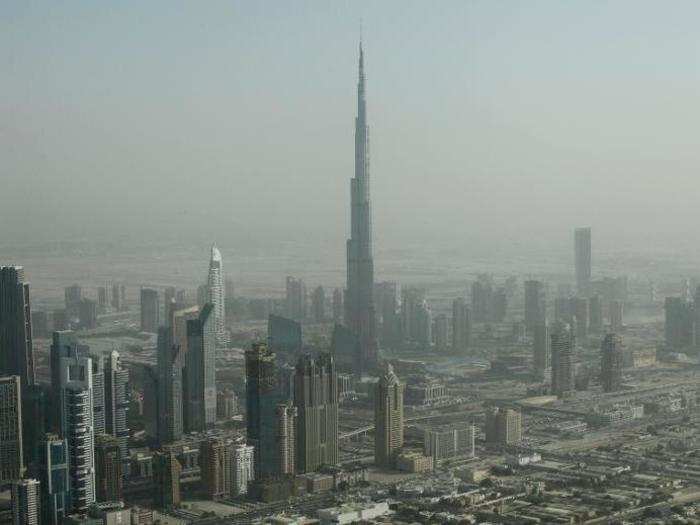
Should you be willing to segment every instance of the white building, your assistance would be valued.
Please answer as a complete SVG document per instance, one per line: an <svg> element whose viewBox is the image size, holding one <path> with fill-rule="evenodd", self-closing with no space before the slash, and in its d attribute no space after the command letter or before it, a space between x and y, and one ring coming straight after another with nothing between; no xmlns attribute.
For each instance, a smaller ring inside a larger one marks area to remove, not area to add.
<svg viewBox="0 0 700 525"><path fill-rule="evenodd" d="M221 253L214 244L211 249L211 256L210 260L207 284L207 300L214 306L215 324L218 345L225 345L227 341L225 327L225 293Z"/></svg>
<svg viewBox="0 0 700 525"><path fill-rule="evenodd" d="M436 429L426 429L424 435L424 455L433 457L435 462L447 458L458 456L467 456L474 457L475 453L475 429L473 425L465 425L461 426L449 426Z"/></svg>
<svg viewBox="0 0 700 525"><path fill-rule="evenodd" d="M12 485L12 505L13 523L16 525L39 525L40 521L40 482L34 479L23 479L16 482Z"/></svg>
<svg viewBox="0 0 700 525"><path fill-rule="evenodd" d="M231 478L232 482L231 489L232 496L241 495L247 493L248 484L254 477L254 447L251 445L239 444L234 447L231 462L232 474Z"/></svg>
<svg viewBox="0 0 700 525"><path fill-rule="evenodd" d="M319 510L318 515L321 525L337 525L356 523L365 520L370 520L389 513L389 507L386 501L377 503L354 503L332 508Z"/></svg>

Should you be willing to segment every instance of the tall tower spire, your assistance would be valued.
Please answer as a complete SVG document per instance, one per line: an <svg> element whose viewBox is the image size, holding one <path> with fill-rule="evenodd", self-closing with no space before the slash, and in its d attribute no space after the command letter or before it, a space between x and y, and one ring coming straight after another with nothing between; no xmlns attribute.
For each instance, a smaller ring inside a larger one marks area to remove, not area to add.
<svg viewBox="0 0 700 525"><path fill-rule="evenodd" d="M374 276L373 266L371 208L369 180L369 128L367 124L365 89L364 54L361 40L359 50L357 109L355 136L355 174L351 181L351 233L347 243L347 281L345 307L345 323L355 335L358 341L359 354L354 361L365 370L375 367L377 360L376 323L373 296Z"/></svg>

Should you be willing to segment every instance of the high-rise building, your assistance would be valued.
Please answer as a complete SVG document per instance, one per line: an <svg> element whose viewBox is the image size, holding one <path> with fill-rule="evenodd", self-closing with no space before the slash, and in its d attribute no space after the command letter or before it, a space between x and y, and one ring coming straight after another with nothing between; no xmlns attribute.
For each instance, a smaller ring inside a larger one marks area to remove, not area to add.
<svg viewBox="0 0 700 525"><path fill-rule="evenodd" d="M549 328L546 322L542 322L534 327L533 340L533 359L534 369L537 376L543 378L547 369L551 368L551 347L549 333Z"/></svg>
<svg viewBox="0 0 700 525"><path fill-rule="evenodd" d="M0 488L6 486L24 476L25 470L23 453L22 416L22 407L21 384L19 376L0 377Z"/></svg>
<svg viewBox="0 0 700 525"><path fill-rule="evenodd" d="M158 374L158 440L161 445L175 441L182 437L183 429L183 391L182 370L183 358L181 346L174 343L173 331L167 327L160 327L158 334L157 368Z"/></svg>
<svg viewBox="0 0 700 525"><path fill-rule="evenodd" d="M277 451L277 463L275 467L277 476L290 476L294 474L296 470L296 420L298 413L297 408L290 402L284 402L278 404L276 408L276 423L275 440Z"/></svg>
<svg viewBox="0 0 700 525"><path fill-rule="evenodd" d="M396 282L386 281L375 284L375 300L377 307L377 311L381 320L379 334L380 340L383 347L394 348L400 345L401 341L401 324L399 312L399 288Z"/></svg>
<svg viewBox="0 0 700 525"><path fill-rule="evenodd" d="M610 301L609 308L610 328L614 333L618 333L624 330L624 324L623 315L624 305L623 301L618 300ZM688 307L689 312L693 307Z"/></svg>
<svg viewBox="0 0 700 525"><path fill-rule="evenodd" d="M121 300L120 288L119 284L114 283L116 284L112 284L111 291L111 304L112 308L116 311L121 311L125 306Z"/></svg>
<svg viewBox="0 0 700 525"><path fill-rule="evenodd" d="M322 286L318 286L313 290L311 298L312 315L314 322L319 323L324 322L326 317L325 312L325 292Z"/></svg>
<svg viewBox="0 0 700 525"><path fill-rule="evenodd" d="M602 341L601 350L601 381L604 392L613 392L621 390L622 386L623 352L622 339L620 336L611 333L606 335Z"/></svg>
<svg viewBox="0 0 700 525"><path fill-rule="evenodd" d="M294 362L302 352L302 325L297 321L272 314L268 316L268 346L271 351L289 361Z"/></svg>
<svg viewBox="0 0 700 525"><path fill-rule="evenodd" d="M217 331L214 305L208 303L203 308L198 318L187 321L187 352L185 356L185 367L183 375L183 413L185 431L203 431L214 426L216 422L216 373L215 368Z"/></svg>
<svg viewBox="0 0 700 525"><path fill-rule="evenodd" d="M55 434L47 434L43 443L40 462L41 500L41 523L47 525L61 525L64 519L70 512L71 501L70 494L70 482L68 460L69 453L67 440Z"/></svg>
<svg viewBox="0 0 700 525"><path fill-rule="evenodd" d="M217 345L224 346L227 342L225 323L225 294L223 270L222 255L214 243L211 249L211 255L210 259L207 283L207 302L213 305L214 321Z"/></svg>
<svg viewBox="0 0 700 525"><path fill-rule="evenodd" d="M422 326L419 320L425 301L425 289L410 287L404 287L401 292L401 326L402 338L404 342L416 342L420 337L420 331Z"/></svg>
<svg viewBox="0 0 700 525"><path fill-rule="evenodd" d="M441 314L434 318L433 327L433 341L437 349L444 352L448 346L448 319L445 314Z"/></svg>
<svg viewBox="0 0 700 525"><path fill-rule="evenodd" d="M471 333L471 312L463 298L458 298L453 301L452 308L452 343L453 351L459 353L463 353L467 351L470 345Z"/></svg>
<svg viewBox="0 0 700 525"><path fill-rule="evenodd" d="M465 456L474 457L475 453L475 427L471 424L464 424L460 425L449 425L444 427L432 429L426 429L424 432L424 454L433 458L434 462L444 459L459 456Z"/></svg>
<svg viewBox="0 0 700 525"><path fill-rule="evenodd" d="M233 449L232 454L232 471L231 490L232 496L242 495L247 493L248 487L248 483L254 479L254 447L244 444L236 444Z"/></svg>
<svg viewBox="0 0 700 525"><path fill-rule="evenodd" d="M396 457L403 447L404 437L404 417L403 413L404 399L404 387L394 372L392 367L389 363L385 372L378 380L375 395L375 463L381 466L390 467L394 465Z"/></svg>
<svg viewBox="0 0 700 525"><path fill-rule="evenodd" d="M67 440L69 453L68 457L71 500L71 514L86 515L90 505L95 502L94 451L93 391L92 374L92 360L88 355L74 347L68 356L59 358L59 372L60 406L59 425L60 435Z"/></svg>
<svg viewBox="0 0 700 525"><path fill-rule="evenodd" d="M551 354L552 376L551 384L552 388L552 393L560 397L574 390L574 335L570 326L563 323L558 323L551 329Z"/></svg>
<svg viewBox="0 0 700 525"><path fill-rule="evenodd" d="M358 101L355 131L355 174L351 181L351 235L347 242L347 284L345 294L345 323L356 336L359 343L360 361L363 368L372 369L377 365L378 349L374 300L373 296L374 278L370 189L369 150L369 129L367 121L365 86L364 59L362 45L360 44L358 91L357 95Z"/></svg>
<svg viewBox="0 0 700 525"><path fill-rule="evenodd" d="M105 397L105 432L115 438L118 442L122 461L122 471L125 476L129 474L129 462L128 445L129 431L127 418L129 409L130 391L129 370L122 366L119 352L112 351L105 361L104 371Z"/></svg>
<svg viewBox="0 0 700 525"><path fill-rule="evenodd" d="M302 280L291 276L286 276L285 313L287 317L300 322L306 318L307 310L307 292L305 284Z"/></svg>
<svg viewBox="0 0 700 525"><path fill-rule="evenodd" d="M299 412L296 427L296 467L298 472L312 472L323 466L332 466L337 464L339 459L338 436L338 399L337 376L332 355L323 353L316 358L307 355L300 357L296 367L294 379L294 404Z"/></svg>
<svg viewBox="0 0 700 525"><path fill-rule="evenodd" d="M50 389L48 385L36 383L25 389L22 393L22 419L23 423L22 434L24 463L29 469L33 469L40 461L42 448L46 433L50 428L51 409L50 404Z"/></svg>
<svg viewBox="0 0 700 525"><path fill-rule="evenodd" d="M519 443L522 439L522 414L517 410L495 407L486 412L485 425L485 438L487 445L494 446L507 446Z"/></svg>
<svg viewBox="0 0 700 525"><path fill-rule="evenodd" d="M343 304L343 293L341 289L337 288L333 291L332 301L332 305L333 323L337 324L341 323L343 319L343 313L344 309Z"/></svg>
<svg viewBox="0 0 700 525"><path fill-rule="evenodd" d="M82 289L79 285L75 284L64 289L64 293L65 307L66 311L69 312L69 316L74 317L78 315L78 310L80 302L83 298L82 293Z"/></svg>
<svg viewBox="0 0 700 525"><path fill-rule="evenodd" d="M331 351L338 369L345 372L351 372L361 376L363 369L361 363L359 363L360 349L359 341L354 333L347 327L340 324L336 324L333 329L331 341Z"/></svg>
<svg viewBox="0 0 700 525"><path fill-rule="evenodd" d="M123 500L122 477L123 479L122 466L123 462L120 450L120 442L113 436L105 434L100 434L95 436L95 472L96 500L99 502L114 502Z"/></svg>
<svg viewBox="0 0 700 525"><path fill-rule="evenodd" d="M105 412L105 385L104 358L103 354L89 353L92 360L93 407L93 423L95 435L104 434L106 429ZM87 352L87 347L83 347Z"/></svg>
<svg viewBox="0 0 700 525"><path fill-rule="evenodd" d="M102 287L98 287L98 300L97 302L102 314L104 312L108 303L108 294L107 287Z"/></svg>
<svg viewBox="0 0 700 525"><path fill-rule="evenodd" d="M490 320L499 323L504 321L506 316L508 301L507 291L505 287L499 287L493 292L490 310Z"/></svg>
<svg viewBox="0 0 700 525"><path fill-rule="evenodd" d="M574 245L575 271L577 290L578 294L585 295L588 293L591 279L591 227L585 227L583 228L576 228L574 232Z"/></svg>
<svg viewBox="0 0 700 525"><path fill-rule="evenodd" d="M602 302L601 295L596 294L589 298L589 328L590 332L597 334L601 333L603 329L603 323Z"/></svg>
<svg viewBox="0 0 700 525"><path fill-rule="evenodd" d="M228 388L224 389L217 389L217 418L221 420L228 420L238 414L238 399L234 390Z"/></svg>
<svg viewBox="0 0 700 525"><path fill-rule="evenodd" d="M160 322L160 310L159 295L156 289L142 288L140 294L141 322L141 330L144 332L157 333Z"/></svg>
<svg viewBox="0 0 700 525"><path fill-rule="evenodd" d="M41 521L40 506L40 481L33 479L21 479L12 484L12 503L13 525L40 525Z"/></svg>
<svg viewBox="0 0 700 525"><path fill-rule="evenodd" d="M584 341L588 333L589 323L588 315L589 313L588 299L581 297L575 297L571 299L571 310L575 319L575 335L578 340Z"/></svg>
<svg viewBox="0 0 700 525"><path fill-rule="evenodd" d="M528 280L524 282L525 290L525 325L529 333L533 333L536 326L543 324L546 320L546 300L544 284L542 281L532 280Z"/></svg>
<svg viewBox="0 0 700 525"><path fill-rule="evenodd" d="M229 440L218 438L210 438L203 441L200 446L200 459L202 484L208 499L214 500L221 499L230 495L231 491L231 482L232 468L231 464L233 443Z"/></svg>
<svg viewBox="0 0 700 525"><path fill-rule="evenodd" d="M97 303L91 299L83 298L78 304L78 322L80 329L90 330L96 328L98 324L97 319Z"/></svg>
<svg viewBox="0 0 700 525"><path fill-rule="evenodd" d="M165 509L179 506L181 501L180 482L180 478L182 467L174 450L167 448L153 454L153 474L156 490L154 494L154 504L159 507Z"/></svg>
<svg viewBox="0 0 700 525"><path fill-rule="evenodd" d="M478 276L477 280L473 282L471 287L472 295L471 299L472 303L472 310L474 321L479 322L486 322L491 320L492 315L493 293L493 284L490 276L482 274Z"/></svg>
<svg viewBox="0 0 700 525"><path fill-rule="evenodd" d="M433 321L432 316L432 311L427 301L423 301L418 306L416 311L415 326L415 339L414 341L425 348L430 348L433 339L432 332Z"/></svg>
<svg viewBox="0 0 700 525"><path fill-rule="evenodd" d="M246 405L247 443L255 448L255 477L259 480L279 476L279 452L277 438L277 406L283 399L280 392L279 381L275 359L275 354L269 350L267 346L261 343L256 343L245 353L246 367Z"/></svg>
<svg viewBox="0 0 700 525"><path fill-rule="evenodd" d="M33 334L35 338L47 338L49 335L49 319L47 311L36 311L36 310L32 312L32 324Z"/></svg>
<svg viewBox="0 0 700 525"><path fill-rule="evenodd" d="M35 365L32 338L31 313L29 291L29 283L26 281L23 266L0 266L0 376L18 375L22 388L35 383Z"/></svg>
<svg viewBox="0 0 700 525"><path fill-rule="evenodd" d="M665 300L665 343L667 347L675 349L682 349L691 347L696 344L696 319L693 304L686 301L680 297L667 297Z"/></svg>

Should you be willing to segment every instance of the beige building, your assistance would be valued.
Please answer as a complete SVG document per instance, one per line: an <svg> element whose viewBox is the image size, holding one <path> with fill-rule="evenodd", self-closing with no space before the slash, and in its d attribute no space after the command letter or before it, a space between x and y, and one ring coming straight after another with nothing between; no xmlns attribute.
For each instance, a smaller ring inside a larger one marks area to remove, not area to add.
<svg viewBox="0 0 700 525"><path fill-rule="evenodd" d="M377 383L375 398L375 464L382 466L394 466L397 455L403 446L404 438L403 406L404 402L404 386L395 374L391 365L387 365L387 370Z"/></svg>
<svg viewBox="0 0 700 525"><path fill-rule="evenodd" d="M487 445L494 446L503 446L515 444L522 440L522 416L519 411L511 409L498 408L494 408L486 413L486 422L485 433Z"/></svg>

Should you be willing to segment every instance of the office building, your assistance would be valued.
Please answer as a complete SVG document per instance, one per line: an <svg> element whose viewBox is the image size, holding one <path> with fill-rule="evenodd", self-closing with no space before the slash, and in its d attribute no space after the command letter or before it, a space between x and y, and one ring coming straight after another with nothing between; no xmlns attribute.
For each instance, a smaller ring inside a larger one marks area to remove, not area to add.
<svg viewBox="0 0 700 525"><path fill-rule="evenodd" d="M433 325L432 310L426 301L422 301L417 307L415 321L415 337L414 342L427 349L431 347L433 340L432 329Z"/></svg>
<svg viewBox="0 0 700 525"><path fill-rule="evenodd" d="M211 438L202 441L200 448L201 479L204 491L208 499L215 500L230 496L231 488L232 464L231 466L233 444L228 440L217 438Z"/></svg>
<svg viewBox="0 0 700 525"><path fill-rule="evenodd" d="M35 383L35 365L33 349L29 284L25 278L24 269L20 266L0 266L0 376L19 376L22 388Z"/></svg>
<svg viewBox="0 0 700 525"><path fill-rule="evenodd" d="M148 288L142 288L140 292L141 326L141 332L157 333L160 322L160 310L159 295L156 290Z"/></svg>
<svg viewBox="0 0 700 525"><path fill-rule="evenodd" d="M118 442L122 461L122 473L128 477L129 469L128 439L129 439L128 417L130 397L130 391L129 370L122 366L119 352L112 351L105 360L104 373L105 395L105 432L115 438Z"/></svg>
<svg viewBox="0 0 700 525"><path fill-rule="evenodd" d="M207 303L203 308L198 318L187 321L187 352L185 356L185 366L183 378L183 419L185 432L203 431L214 426L216 422L216 373L215 369L217 330L214 304Z"/></svg>
<svg viewBox="0 0 700 525"><path fill-rule="evenodd" d="M326 302L325 292L322 286L318 286L313 290L311 298L311 312L313 320L317 323L321 323L325 321L326 317L325 310L325 300Z"/></svg>
<svg viewBox="0 0 700 525"><path fill-rule="evenodd" d="M396 282L385 281L376 284L374 294L376 307L380 322L379 335L382 347L393 348L400 346L401 342L401 319L399 313L399 288Z"/></svg>
<svg viewBox="0 0 700 525"><path fill-rule="evenodd" d="M40 462L41 500L41 523L47 525L61 525L64 519L70 512L71 499L70 494L70 482L68 460L69 453L67 440L51 433L46 435L42 446Z"/></svg>
<svg viewBox="0 0 700 525"><path fill-rule="evenodd" d="M49 431L51 423L50 389L48 385L37 383L28 387L21 393L23 426L22 431L23 452L24 462L28 469L35 466L39 463L45 434Z"/></svg>
<svg viewBox="0 0 700 525"><path fill-rule="evenodd" d="M601 383L604 392L615 392L621 390L622 386L622 378L623 360L624 362L622 339L620 336L611 333L606 335L602 341L601 350Z"/></svg>
<svg viewBox="0 0 700 525"><path fill-rule="evenodd" d="M351 372L361 376L363 369L361 362L361 350L360 343L354 332L342 325L336 324L334 327L331 340L331 351L336 363L338 369L345 372Z"/></svg>
<svg viewBox="0 0 700 525"><path fill-rule="evenodd" d="M535 372L538 377L543 378L546 372L551 366L551 341L549 335L549 328L546 322L538 324L534 327L533 340L533 363Z"/></svg>
<svg viewBox="0 0 700 525"><path fill-rule="evenodd" d="M576 228L574 232L574 247L575 269L576 284L578 293L585 296L589 292L589 288L591 279L591 227L585 227L583 228Z"/></svg>
<svg viewBox="0 0 700 525"><path fill-rule="evenodd" d="M394 466L396 457L403 447L404 437L404 417L403 413L404 399L404 387L394 372L392 366L388 364L385 373L380 377L376 387L375 398L375 463L379 466L390 467Z"/></svg>
<svg viewBox="0 0 700 525"><path fill-rule="evenodd" d="M222 257L220 252L215 244L212 245L207 282L207 302L213 305L213 311L216 339L218 346L225 346L227 343L227 338L225 326L226 317L225 314L225 294Z"/></svg>
<svg viewBox="0 0 700 525"><path fill-rule="evenodd" d="M227 388L223 389L217 389L217 401L216 405L217 413L217 418L221 420L228 420L239 414L238 413L238 399L234 390Z"/></svg>
<svg viewBox="0 0 700 525"><path fill-rule="evenodd" d="M610 302L609 306L609 310L610 328L612 332L617 333L624 331L624 319L623 317L624 305L623 301L615 300ZM692 306L688 306L688 311L692 310Z"/></svg>
<svg viewBox="0 0 700 525"><path fill-rule="evenodd" d="M71 503L71 514L86 515L91 504L95 502L93 400L92 359L75 347L70 350L70 355L59 359L59 371L58 375L60 395L59 434L67 440Z"/></svg>
<svg viewBox="0 0 700 525"><path fill-rule="evenodd" d="M452 304L452 343L453 351L460 354L466 353L470 346L471 332L471 311L463 298L456 298Z"/></svg>
<svg viewBox="0 0 700 525"><path fill-rule="evenodd" d="M474 321L479 322L488 322L492 320L493 286L490 276L482 274L478 276L477 280L472 283L471 291L472 311Z"/></svg>
<svg viewBox="0 0 700 525"><path fill-rule="evenodd" d="M307 355L299 358L294 375L294 404L298 412L296 427L296 470L301 473L317 471L321 466L335 466L339 460L338 435L338 394L337 375L333 358L330 354L323 353L316 358Z"/></svg>
<svg viewBox="0 0 700 525"><path fill-rule="evenodd" d="M302 280L291 276L286 276L285 316L296 321L301 321L305 319L307 314L307 292L305 284Z"/></svg>
<svg viewBox="0 0 700 525"><path fill-rule="evenodd" d="M40 506L40 481L33 479L22 479L13 483L11 495L12 499L12 503L13 525L40 525L41 521Z"/></svg>
<svg viewBox="0 0 700 525"><path fill-rule="evenodd" d="M275 469L275 476L290 476L294 474L296 470L296 421L298 413L297 408L290 402L284 402L277 405L275 413L276 417L275 432L274 436L277 450L277 455Z"/></svg>
<svg viewBox="0 0 700 525"><path fill-rule="evenodd" d="M575 335L578 340L584 341L588 333L589 321L588 317L589 311L588 299L581 297L571 298L570 308L576 323L572 323L575 327Z"/></svg>
<svg viewBox="0 0 700 525"><path fill-rule="evenodd" d="M248 490L248 485L254 478L254 447L244 444L235 444L232 450L232 466L231 493L234 497L240 495L246 494Z"/></svg>
<svg viewBox="0 0 700 525"><path fill-rule="evenodd" d="M679 297L666 297L665 302L665 343L667 347L674 349L685 349L695 346L696 342L696 321L694 305Z"/></svg>
<svg viewBox="0 0 700 525"><path fill-rule="evenodd" d="M167 327L160 327L158 334L157 364L158 380L158 442L162 445L181 439L183 431L183 387L182 372L183 358L181 346L174 343L173 331Z"/></svg>
<svg viewBox="0 0 700 525"><path fill-rule="evenodd" d="M20 377L16 376L0 377L0 488L5 487L24 476L25 470L23 451L23 436L21 382Z"/></svg>
<svg viewBox="0 0 700 525"><path fill-rule="evenodd" d="M574 335L570 326L563 323L557 323L552 329L550 335L551 341L552 393L560 397L574 390Z"/></svg>
<svg viewBox="0 0 700 525"><path fill-rule="evenodd" d="M87 330L91 330L96 328L98 324L97 319L97 303L91 299L83 298L78 304L78 324L81 329Z"/></svg>
<svg viewBox="0 0 700 525"><path fill-rule="evenodd" d="M101 354L91 353L85 345L80 347L91 356L92 364L93 403L93 423L95 436L96 435L105 433L106 426L105 415L105 385L104 358Z"/></svg>
<svg viewBox="0 0 700 525"><path fill-rule="evenodd" d="M47 311L38 311L34 310L32 313L32 333L35 338L49 338L49 317Z"/></svg>
<svg viewBox="0 0 700 525"><path fill-rule="evenodd" d="M154 493L154 504L160 508L167 509L180 506L181 501L180 478L182 467L174 450L167 448L153 454L153 477L156 490Z"/></svg>
<svg viewBox="0 0 700 525"><path fill-rule="evenodd" d="M485 425L485 438L487 446L507 446L519 443L522 439L522 414L517 410L495 407L486 412Z"/></svg>
<svg viewBox="0 0 700 525"><path fill-rule="evenodd" d="M343 293L341 289L336 288L333 292L332 301L332 307L333 321L335 324L339 324L342 322L344 309L343 302Z"/></svg>
<svg viewBox="0 0 700 525"><path fill-rule="evenodd" d="M272 352L287 361L295 362L302 351L302 327L300 322L291 319L270 314L268 318L268 346Z"/></svg>
<svg viewBox="0 0 700 525"><path fill-rule="evenodd" d="M82 293L82 289L79 285L75 284L64 289L64 300L65 308L71 317L76 317L78 314L79 305L83 297Z"/></svg>
<svg viewBox="0 0 700 525"><path fill-rule="evenodd" d="M475 427L471 424L464 424L460 425L449 425L424 431L424 455L432 457L435 465L439 460L461 456L474 457L475 453Z"/></svg>
<svg viewBox="0 0 700 525"><path fill-rule="evenodd" d="M357 90L357 115L355 123L355 172L351 182L351 234L347 242L347 284L345 292L345 324L355 335L359 343L361 358L360 364L365 369L372 369L376 367L378 355L375 309L373 293L374 281L369 159L369 128L367 122L364 58L362 47L360 44L358 85Z"/></svg>
<svg viewBox="0 0 700 525"><path fill-rule="evenodd" d="M525 292L525 325L528 332L533 333L536 326L543 324L546 320L546 298L544 284L542 281L532 280L528 280L524 282Z"/></svg>
<svg viewBox="0 0 700 525"><path fill-rule="evenodd" d="M112 502L121 501L123 497L122 481L123 477L122 466L123 462L119 442L114 436L103 434L95 435L95 472L96 500L99 502Z"/></svg>

